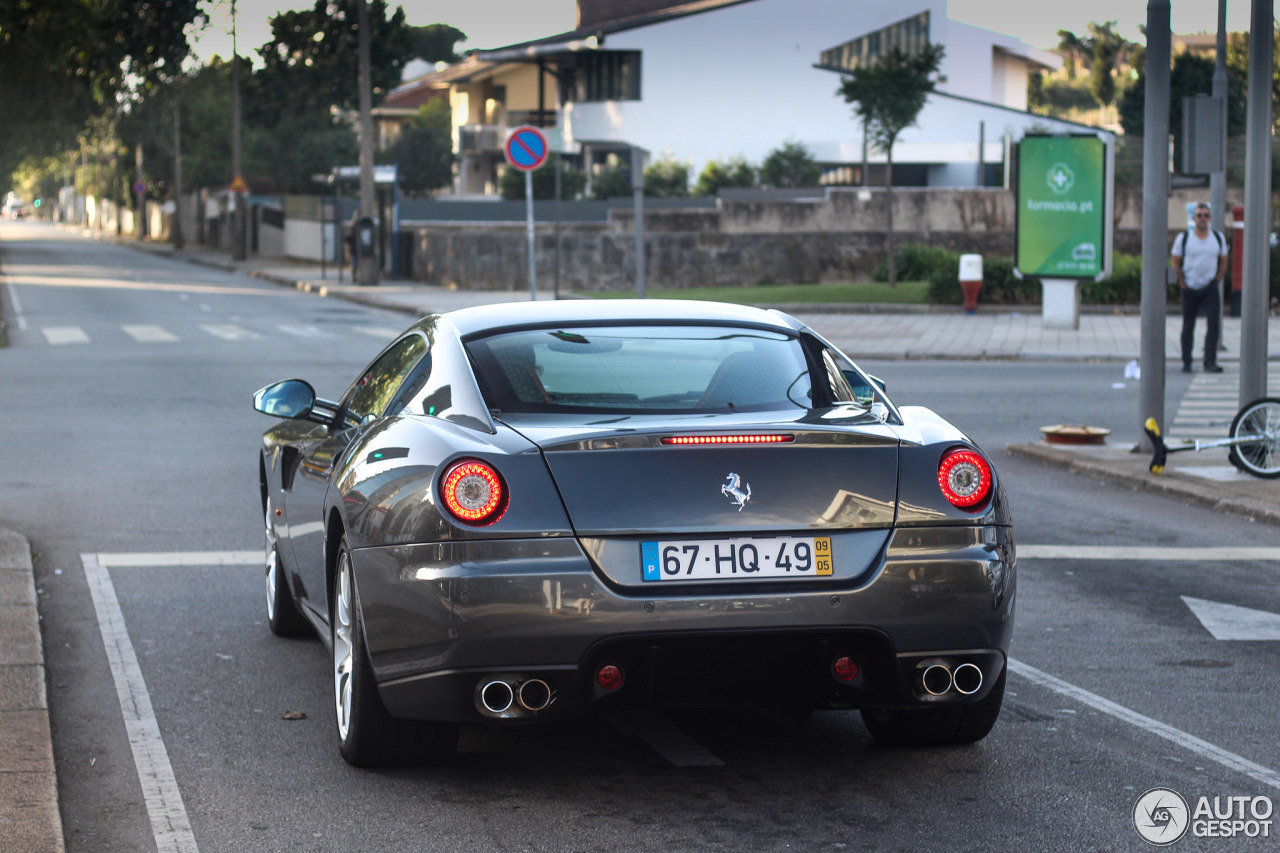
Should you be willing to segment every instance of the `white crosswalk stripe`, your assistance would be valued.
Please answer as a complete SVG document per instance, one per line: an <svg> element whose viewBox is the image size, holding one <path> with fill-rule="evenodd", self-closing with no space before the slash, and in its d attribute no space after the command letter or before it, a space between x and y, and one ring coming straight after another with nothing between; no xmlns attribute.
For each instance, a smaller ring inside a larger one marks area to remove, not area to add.
<svg viewBox="0 0 1280 853"><path fill-rule="evenodd" d="M223 340L232 341L259 339L263 336L234 324L205 324L200 326L202 330Z"/></svg>
<svg viewBox="0 0 1280 853"><path fill-rule="evenodd" d="M279 325L277 328L281 331L292 336L304 338L318 339L323 338L331 338L335 336L314 326L284 325Z"/></svg>
<svg viewBox="0 0 1280 853"><path fill-rule="evenodd" d="M180 340L177 336L159 326L151 325L123 325L122 330L136 341L142 343L172 343Z"/></svg>
<svg viewBox="0 0 1280 853"><path fill-rule="evenodd" d="M1230 426L1240 407L1238 395L1240 378L1238 364L1226 363L1221 374L1198 373L1194 376L1188 389L1166 430L1166 441L1172 446L1185 440L1219 440L1228 436ZM1268 396L1280 396L1280 380L1270 379Z"/></svg>
<svg viewBox="0 0 1280 853"><path fill-rule="evenodd" d="M77 326L42 327L41 331L49 344L54 345L88 344L90 339L83 329Z"/></svg>
<svg viewBox="0 0 1280 853"><path fill-rule="evenodd" d="M389 342L394 338L399 335L402 329L385 327L365 326L354 326L354 330L363 334L378 338L383 339Z"/></svg>

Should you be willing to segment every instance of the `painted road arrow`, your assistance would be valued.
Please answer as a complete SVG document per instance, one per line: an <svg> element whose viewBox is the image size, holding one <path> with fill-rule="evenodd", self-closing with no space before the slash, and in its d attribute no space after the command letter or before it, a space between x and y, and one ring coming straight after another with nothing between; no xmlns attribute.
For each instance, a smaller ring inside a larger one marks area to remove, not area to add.
<svg viewBox="0 0 1280 853"><path fill-rule="evenodd" d="M1247 641L1271 641L1280 640L1280 615L1268 612L1195 598L1182 596L1184 602L1207 630L1218 640Z"/></svg>

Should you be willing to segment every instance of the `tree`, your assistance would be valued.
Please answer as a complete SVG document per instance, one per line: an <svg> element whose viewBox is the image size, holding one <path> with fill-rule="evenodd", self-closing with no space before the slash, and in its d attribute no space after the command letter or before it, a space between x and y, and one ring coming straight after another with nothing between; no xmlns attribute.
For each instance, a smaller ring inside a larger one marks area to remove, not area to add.
<svg viewBox="0 0 1280 853"><path fill-rule="evenodd" d="M612 198L631 197L633 193L631 182L627 172L615 166L603 169L594 174L592 184L592 196L598 200L605 200Z"/></svg>
<svg viewBox="0 0 1280 853"><path fill-rule="evenodd" d="M1082 62L1088 68L1088 59L1092 54L1091 46L1072 31L1065 29L1059 29L1056 34L1059 38L1058 49L1063 56L1068 78L1074 80L1077 74L1077 62Z"/></svg>
<svg viewBox="0 0 1280 853"><path fill-rule="evenodd" d="M246 120L262 129L272 127L287 115L329 113L332 107L348 111L358 108L357 0L315 0L313 9L281 12L270 20L273 39L257 50L264 66L253 73L245 88ZM404 66L412 55L410 28L406 26L402 7L388 17L387 0L372 0L368 4L370 31L372 85L375 96L399 85Z"/></svg>
<svg viewBox="0 0 1280 853"><path fill-rule="evenodd" d="M204 19L197 0L52 0L21 2L0 2L0 111L8 131L0 135L0 174L7 174L26 153L44 154L75 145L76 139L90 117L104 105L114 105L129 87L144 89L177 75L188 52L187 27Z"/></svg>
<svg viewBox="0 0 1280 853"><path fill-rule="evenodd" d="M761 185L772 188L799 188L816 186L821 178L821 170L811 154L801 143L789 141L770 152L762 163L759 175Z"/></svg>
<svg viewBox="0 0 1280 853"><path fill-rule="evenodd" d="M749 188L756 185L756 170L741 157L737 157L725 162L714 160L708 161L699 176L693 191L694 196L714 196L723 188Z"/></svg>
<svg viewBox="0 0 1280 853"><path fill-rule="evenodd" d="M1182 139L1182 98L1202 94L1211 94L1215 61L1206 57L1182 52L1173 61L1170 79L1170 132L1174 137L1174 163L1180 167ZM1139 138L1145 133L1145 67L1126 91L1119 103L1120 122L1126 135ZM1228 59L1227 68L1228 83L1227 130L1229 137L1244 134L1246 121L1246 81Z"/></svg>
<svg viewBox="0 0 1280 853"><path fill-rule="evenodd" d="M552 200L555 196L555 166L558 155L552 154L545 165L532 173L532 183L535 200ZM525 184L524 173L514 168L506 168L501 176L499 189L502 199L510 201L525 200ZM574 199L581 193L585 185L585 174L567 165L561 165L561 199Z"/></svg>
<svg viewBox="0 0 1280 853"><path fill-rule="evenodd" d="M887 161L886 198L887 211L886 238L890 286L896 285L893 238L892 151L899 134L914 123L935 85L932 75L938 71L944 52L943 45L927 43L918 52L910 54L895 46L881 56L880 61L853 69L839 90L848 103L856 104L855 111L862 121L870 141L876 148L885 152Z"/></svg>
<svg viewBox="0 0 1280 853"><path fill-rule="evenodd" d="M1228 33L1226 65L1230 77L1241 80L1241 92L1247 92L1249 46L1249 34L1242 32ZM1272 71L1272 102L1273 130L1280 132L1280 68L1280 22L1275 29L1273 48L1274 52Z"/></svg>
<svg viewBox="0 0 1280 853"><path fill-rule="evenodd" d="M396 163L400 187L409 192L429 192L449 184L452 179L454 159L452 148L451 110L447 98L436 98L419 108L418 112L402 130L399 137L383 158Z"/></svg>
<svg viewBox="0 0 1280 853"><path fill-rule="evenodd" d="M1114 31L1117 22L1109 21L1104 24L1090 23L1092 50L1092 64L1090 74L1090 91L1097 103L1104 109L1115 101L1116 93L1115 70L1128 42Z"/></svg>
<svg viewBox="0 0 1280 853"><path fill-rule="evenodd" d="M412 56L430 63L441 62L454 63L459 61L461 57L455 51L456 42L467 40L466 34L452 26L437 23L409 28Z"/></svg>
<svg viewBox="0 0 1280 853"><path fill-rule="evenodd" d="M648 197L687 197L689 193L689 165L665 156L644 170L644 195Z"/></svg>

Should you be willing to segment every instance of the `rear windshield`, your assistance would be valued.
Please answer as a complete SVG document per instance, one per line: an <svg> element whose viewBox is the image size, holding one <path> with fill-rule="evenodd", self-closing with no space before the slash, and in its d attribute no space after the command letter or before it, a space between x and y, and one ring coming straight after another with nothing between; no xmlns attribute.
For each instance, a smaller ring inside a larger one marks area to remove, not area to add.
<svg viewBox="0 0 1280 853"><path fill-rule="evenodd" d="M518 331L472 340L466 344L490 405L507 413L598 410L623 412L646 411L684 412L709 411L751 411L810 408L810 378L801 344L793 335L744 327L640 326L572 327Z"/></svg>

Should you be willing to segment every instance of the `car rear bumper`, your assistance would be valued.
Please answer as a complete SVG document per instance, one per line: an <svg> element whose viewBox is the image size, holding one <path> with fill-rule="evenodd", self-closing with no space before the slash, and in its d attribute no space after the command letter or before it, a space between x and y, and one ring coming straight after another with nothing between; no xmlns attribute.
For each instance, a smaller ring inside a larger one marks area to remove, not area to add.
<svg viewBox="0 0 1280 853"><path fill-rule="evenodd" d="M604 582L576 541L565 537L360 549L352 555L371 657L384 702L394 716L464 722L537 717L577 712L597 701L640 701L668 705L720 700L781 699L810 706L913 705L981 700L1001 672L1012 631L1016 578L1013 532L1009 527L913 527L896 531L874 566L854 582L757 583L685 590L619 589ZM931 692L921 683L924 670L939 664L951 670L970 662L982 672L977 690ZM484 689L496 681L511 688L510 706L497 713L486 707ZM606 692L595 681L599 667L616 664L626 675L622 689ZM860 670L852 680L839 682L831 672L834 659L851 656ZM543 687L551 701L534 711L520 705L521 686L533 684L531 707L540 706Z"/></svg>

